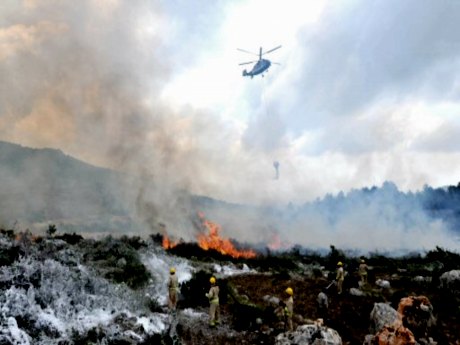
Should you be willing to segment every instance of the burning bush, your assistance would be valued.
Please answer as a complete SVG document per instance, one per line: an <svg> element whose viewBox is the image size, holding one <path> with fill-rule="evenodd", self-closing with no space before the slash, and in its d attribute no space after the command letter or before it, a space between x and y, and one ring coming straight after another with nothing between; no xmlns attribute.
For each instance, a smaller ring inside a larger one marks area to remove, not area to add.
<svg viewBox="0 0 460 345"><path fill-rule="evenodd" d="M218 224L205 219L204 216L200 214L200 217L202 220L204 228L209 231L206 233L199 233L197 238L199 246L204 250L214 249L224 255L228 255L237 258L252 258L256 257L256 253L252 250L238 250L229 239L223 238L220 236L221 226Z"/></svg>
<svg viewBox="0 0 460 345"><path fill-rule="evenodd" d="M224 256L229 256L238 259L249 259L254 258L257 256L256 252L250 249L237 249L234 241L230 239L221 237L220 233L221 231L221 225L206 219L202 213L199 213L198 216L200 221L199 232L196 237L198 246L205 251L214 251L219 253ZM159 236L161 236L161 243L164 249L171 250L184 242L182 241L176 240L166 234L166 227L161 223L161 234L154 236L153 239L158 242L160 240Z"/></svg>

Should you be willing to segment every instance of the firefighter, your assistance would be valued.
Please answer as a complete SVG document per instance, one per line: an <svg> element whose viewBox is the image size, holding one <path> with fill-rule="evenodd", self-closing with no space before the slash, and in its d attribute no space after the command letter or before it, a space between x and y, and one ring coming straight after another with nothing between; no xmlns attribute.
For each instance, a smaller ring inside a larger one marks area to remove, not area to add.
<svg viewBox="0 0 460 345"><path fill-rule="evenodd" d="M366 283L367 285L367 272L368 268L367 264L366 264L364 259L361 259L361 260L358 271L361 278L361 283L363 287Z"/></svg>
<svg viewBox="0 0 460 345"><path fill-rule="evenodd" d="M206 293L206 296L209 300L210 304L209 317L210 317L209 324L211 327L215 327L216 325L220 323L220 318L219 295L219 288L216 284L216 280L215 276L210 278L211 287L208 293Z"/></svg>
<svg viewBox="0 0 460 345"><path fill-rule="evenodd" d="M179 288L178 279L175 273L176 273L176 269L172 266L170 269L170 275L168 285L169 296L168 301L168 306L171 312L175 312L177 304Z"/></svg>
<svg viewBox="0 0 460 345"><path fill-rule="evenodd" d="M289 286L285 291L285 293L289 296L284 302L285 307L284 308L285 326L285 330L289 331L293 331L293 324L292 320L293 314L293 289Z"/></svg>
<svg viewBox="0 0 460 345"><path fill-rule="evenodd" d="M342 289L343 285L344 277L343 263L339 261L337 264L337 272L336 276L337 288L337 293L338 295L342 294Z"/></svg>

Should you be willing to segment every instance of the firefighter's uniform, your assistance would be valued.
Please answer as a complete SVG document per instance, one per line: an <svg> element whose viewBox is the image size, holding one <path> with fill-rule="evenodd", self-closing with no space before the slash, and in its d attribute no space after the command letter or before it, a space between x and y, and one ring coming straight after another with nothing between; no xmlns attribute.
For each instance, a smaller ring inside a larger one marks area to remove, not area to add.
<svg viewBox="0 0 460 345"><path fill-rule="evenodd" d="M361 281L363 285L367 283L367 273L368 267L366 264L364 260L361 260L358 271L361 278Z"/></svg>
<svg viewBox="0 0 460 345"><path fill-rule="evenodd" d="M179 288L178 279L175 273L175 268L172 267L170 270L170 275L168 285L168 306L172 312L176 310Z"/></svg>
<svg viewBox="0 0 460 345"><path fill-rule="evenodd" d="M220 318L219 295L219 288L216 284L216 280L214 276L210 278L211 287L208 293L206 293L206 297L209 299L210 305L209 316L210 318L209 323L211 327L215 327L216 325L220 323Z"/></svg>
<svg viewBox="0 0 460 345"><path fill-rule="evenodd" d="M343 266L342 262L338 262L337 267L337 273L336 277L337 285L337 292L338 294L342 294L342 290L344 278L344 273Z"/></svg>
<svg viewBox="0 0 460 345"><path fill-rule="evenodd" d="M285 321L285 329L288 331L293 331L293 324L292 320L293 314L293 292L292 288L288 287L285 291L289 296L285 301L284 303L285 305L284 309Z"/></svg>

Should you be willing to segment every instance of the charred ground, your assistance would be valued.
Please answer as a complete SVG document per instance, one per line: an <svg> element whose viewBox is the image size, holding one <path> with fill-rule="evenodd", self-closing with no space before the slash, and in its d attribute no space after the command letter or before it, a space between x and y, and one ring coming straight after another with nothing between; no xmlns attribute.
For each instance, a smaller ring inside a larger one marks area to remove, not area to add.
<svg viewBox="0 0 460 345"><path fill-rule="evenodd" d="M167 334L155 336L157 344L274 344L276 335L284 331L276 314L277 306L269 302L270 298L284 299L283 292L289 286L294 289L295 309L294 324L299 325L319 318L316 299L318 294L334 277L335 267L338 260L343 261L347 274L344 286L345 294L338 296L333 285L327 291L330 305L326 325L336 330L340 335L344 344L362 344L366 335L372 333L370 314L375 302L388 302L396 309L401 298L412 295L429 297L437 323L425 331L439 344L459 344L460 302L459 290L441 288L439 277L445 272L460 268L460 255L440 248L422 254L416 253L399 257L393 257L377 253L371 253L365 257L370 269L368 286L362 288L365 296L356 296L349 293L350 289L358 287L357 269L362 256L354 256L332 246L326 255L296 247L290 251L279 253L266 250L253 259L234 259L212 250L205 251L193 243L183 243L169 251L169 255L186 258L195 269L192 278L182 285L177 319L175 339ZM46 238L34 236L28 232L16 234L13 230L2 230L0 235L10 245L2 245L0 253L1 264L6 267L25 257L32 255L39 260L54 260L67 265L60 254L70 250L78 252L83 264L90 266L101 276L115 284L124 283L143 300L136 302L147 307L152 312L167 313L167 308L159 303L146 299L143 293L151 280L150 274L140 259L140 253L151 247L161 250L161 236L153 236L147 240L137 237L87 239L75 234L56 234ZM217 276L221 291L220 295L222 323L217 329L209 329L206 317L196 318L186 317L182 312L186 310L193 310L203 315L207 314L208 302L204 295L209 288L208 282L211 275ZM104 329L97 328L69 339L69 344L90 344L95 339L104 339ZM43 283L43 277L34 280L32 275L28 281L3 281L1 288L5 290L16 284L18 289ZM40 332L28 318L17 318L18 326L38 336ZM237 275L227 275L216 268L230 266L240 270ZM375 282L379 279L388 280L392 286L388 289L378 287ZM130 327L128 321L123 321L123 327ZM153 284L166 284L156 280ZM84 289L95 289L85 285ZM111 343L120 344L119 339Z"/></svg>
<svg viewBox="0 0 460 345"><path fill-rule="evenodd" d="M287 252L277 253L267 250L253 259L239 260L227 257L215 251L203 251L194 244L189 243L178 246L171 251L175 255L216 263L231 262L239 266L246 265L257 272L220 279L223 314L231 329L251 334L241 338L243 342L251 338L252 344L273 343L273 335L283 331L275 315L276 307L267 303L267 297L284 298L283 292L289 286L295 290L295 320L298 325L320 317L317 306L317 296L320 291L329 285L334 278L337 261L344 261L347 274L344 284L345 295L337 295L334 284L326 290L329 300L329 312L325 324L338 331L342 338L344 344L362 344L366 335L374 333L369 317L375 303L384 302L397 309L401 298L409 296L427 296L433 305L436 324L427 329L427 334L440 344L459 344L460 338L460 299L457 293L440 287L439 277L445 272L460 268L460 255L440 248L424 253L413 253L403 256L393 257L379 253L370 253L365 259L370 268L367 286L363 287L364 296L356 296L349 293L350 288L359 288L358 266L363 256L353 256L331 245L329 254L324 255L298 247ZM206 306L207 302L204 296L205 286L210 275L215 273L204 270L197 273L182 289L183 298L181 302L182 306L198 308ZM378 279L390 281L391 288L383 288L376 285ZM257 319L263 320L261 324L256 323Z"/></svg>

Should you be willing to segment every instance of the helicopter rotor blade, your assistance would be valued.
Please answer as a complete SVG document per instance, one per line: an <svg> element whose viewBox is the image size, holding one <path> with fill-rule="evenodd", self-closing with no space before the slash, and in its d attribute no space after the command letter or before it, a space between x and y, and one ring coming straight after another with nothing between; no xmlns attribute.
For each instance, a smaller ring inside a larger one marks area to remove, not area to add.
<svg viewBox="0 0 460 345"><path fill-rule="evenodd" d="M239 65L243 65L250 64L257 62L258 61L251 61L249 62L239 63Z"/></svg>
<svg viewBox="0 0 460 345"><path fill-rule="evenodd" d="M267 54L274 51L275 50L276 50L282 47L281 45L279 46L278 46L274 48L263 53L262 55Z"/></svg>
<svg viewBox="0 0 460 345"><path fill-rule="evenodd" d="M257 56L258 56L260 55L255 53L242 49L238 48L236 49L242 52L243 52Z"/></svg>
<svg viewBox="0 0 460 345"><path fill-rule="evenodd" d="M280 63L276 62L271 62L271 64L282 65Z"/></svg>

